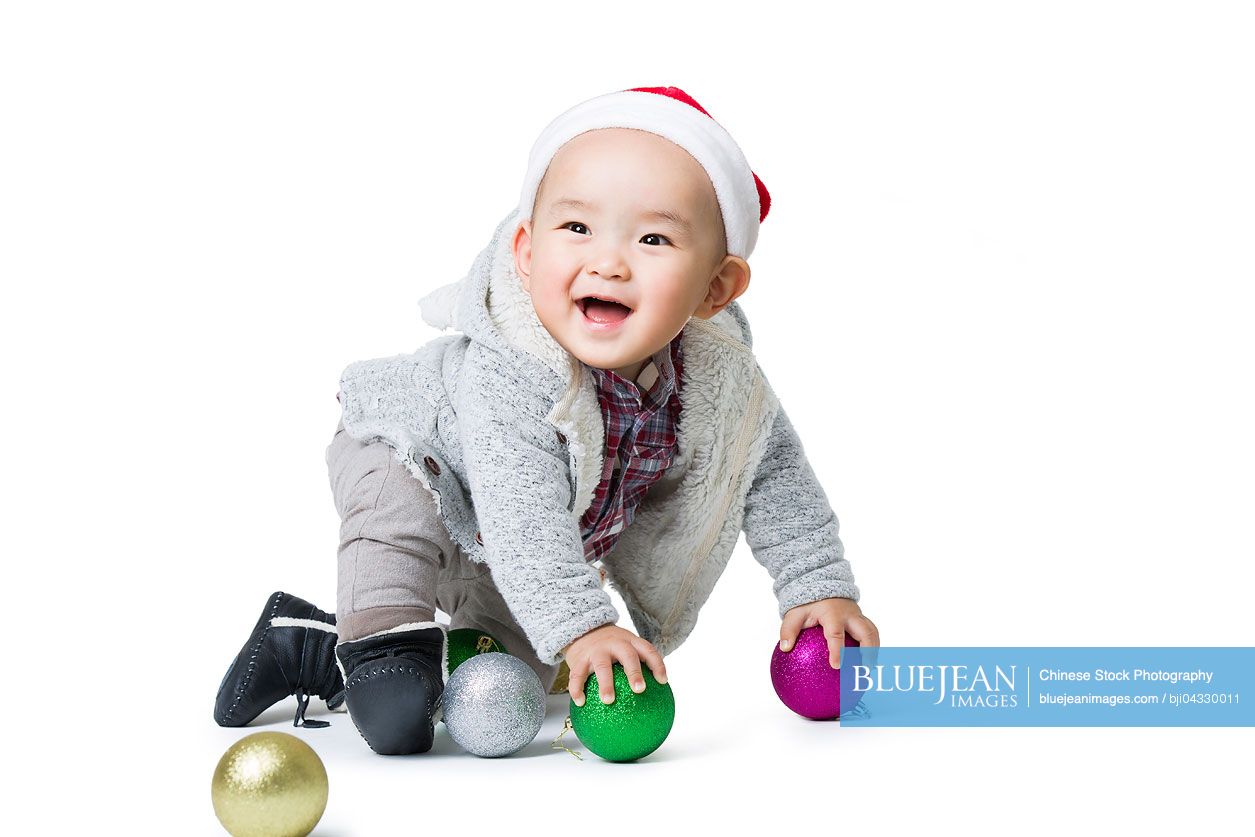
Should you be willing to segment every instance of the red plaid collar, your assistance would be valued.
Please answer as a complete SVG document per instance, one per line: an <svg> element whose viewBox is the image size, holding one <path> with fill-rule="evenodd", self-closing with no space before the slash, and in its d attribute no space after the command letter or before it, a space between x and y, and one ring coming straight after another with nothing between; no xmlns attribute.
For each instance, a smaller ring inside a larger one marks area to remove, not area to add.
<svg viewBox="0 0 1255 837"><path fill-rule="evenodd" d="M683 369L682 332L650 358L657 373L657 379L642 393L640 385L611 370L592 368L606 431L602 478L594 493L592 503L580 519L586 560L595 560L609 552L633 516L647 489L662 476L673 460L677 445L675 430L680 411L679 392ZM647 364L637 378L644 378Z"/></svg>
<svg viewBox="0 0 1255 837"><path fill-rule="evenodd" d="M597 385L599 398L604 394L609 396L612 404L619 407L654 410L668 399L677 386L676 359L682 355L682 330L675 338L652 355L649 363L643 365L637 377L638 381L630 381L613 370L590 367ZM643 394L639 382L651 365L657 370L657 380Z"/></svg>

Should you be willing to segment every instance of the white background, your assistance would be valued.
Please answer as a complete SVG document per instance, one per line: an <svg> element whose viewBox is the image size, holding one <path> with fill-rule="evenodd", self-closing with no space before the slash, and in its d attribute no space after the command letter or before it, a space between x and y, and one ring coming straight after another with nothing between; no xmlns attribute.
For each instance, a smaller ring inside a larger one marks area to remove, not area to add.
<svg viewBox="0 0 1255 837"><path fill-rule="evenodd" d="M463 275L517 195L532 140L560 111L597 94L648 84L682 86L732 133L773 195L743 299L760 363L795 423L837 515L863 600L886 645L1255 645L1252 619L1255 211L1254 16L1243 3L473 4L169 3L7 4L0 14L0 262L4 291L8 700L4 751L24 832L221 833L210 807L209 781L219 755L247 731L216 728L210 706L220 679L273 589L334 608L337 522L322 456L337 418L338 373L352 360L409 352L439 334L419 320L418 297ZM776 700L766 668L779 627L769 578L742 542L690 640L668 659L678 718L665 746L643 762L620 766L549 749L566 709L556 696L538 740L514 758L486 761L460 752L442 728L435 752L402 760L373 756L342 713L324 730L292 730L290 698L255 726L299 734L322 754L332 794L317 834L578 833L744 825L770 832L874 833L888 829L1053 832L1245 830L1238 784L1249 777L1250 729L847 729L800 720Z"/></svg>

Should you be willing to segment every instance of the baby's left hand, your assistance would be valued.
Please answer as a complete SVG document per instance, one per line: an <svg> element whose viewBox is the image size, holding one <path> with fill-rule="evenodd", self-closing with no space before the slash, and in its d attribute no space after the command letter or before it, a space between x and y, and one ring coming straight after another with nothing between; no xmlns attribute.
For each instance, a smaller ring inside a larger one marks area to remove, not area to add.
<svg viewBox="0 0 1255 837"><path fill-rule="evenodd" d="M845 598L827 598L792 608L784 613L780 633L780 650L788 652L799 634L804 629L819 624L823 625L830 656L830 666L835 669L840 668L840 658L847 630L863 647L878 647L880 643L878 629L863 613L855 601Z"/></svg>

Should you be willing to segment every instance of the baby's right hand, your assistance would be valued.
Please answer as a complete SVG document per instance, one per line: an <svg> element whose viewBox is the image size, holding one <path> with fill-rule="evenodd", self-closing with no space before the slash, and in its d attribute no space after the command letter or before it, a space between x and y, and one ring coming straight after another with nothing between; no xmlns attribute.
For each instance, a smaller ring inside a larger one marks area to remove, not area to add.
<svg viewBox="0 0 1255 837"><path fill-rule="evenodd" d="M597 675L600 697L603 703L612 703L615 699L613 665L616 660L621 663L634 692L639 693L646 688L641 667L643 659L659 683L667 683L665 667L662 656L652 644L628 630L612 624L592 629L575 640L562 651L569 668L568 692L577 706L583 706L585 683L590 670Z"/></svg>

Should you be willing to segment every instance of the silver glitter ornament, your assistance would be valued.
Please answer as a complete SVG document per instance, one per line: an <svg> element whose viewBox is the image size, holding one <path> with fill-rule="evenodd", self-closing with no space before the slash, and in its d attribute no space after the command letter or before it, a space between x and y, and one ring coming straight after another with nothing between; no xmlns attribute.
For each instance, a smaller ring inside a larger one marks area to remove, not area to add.
<svg viewBox="0 0 1255 837"><path fill-rule="evenodd" d="M499 652L490 652L472 657L459 665L447 681L443 694L443 720L452 738L466 751L481 757L499 757L516 753L536 738L545 717L546 699L541 682L533 669L517 657Z"/></svg>

